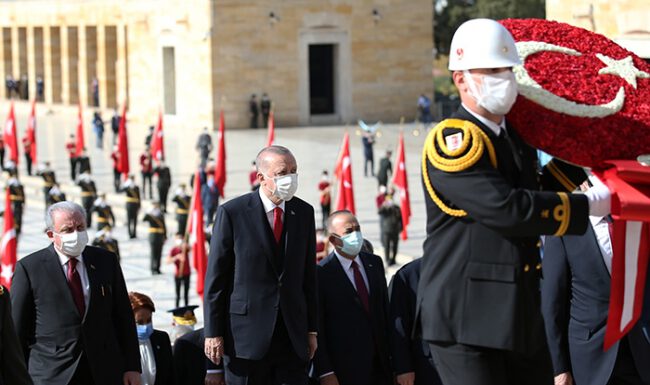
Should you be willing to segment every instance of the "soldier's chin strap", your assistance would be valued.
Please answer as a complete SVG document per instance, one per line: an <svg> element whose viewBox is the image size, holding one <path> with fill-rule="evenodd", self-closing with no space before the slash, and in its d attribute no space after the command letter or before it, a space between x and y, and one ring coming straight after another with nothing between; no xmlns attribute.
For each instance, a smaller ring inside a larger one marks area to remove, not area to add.
<svg viewBox="0 0 650 385"><path fill-rule="evenodd" d="M496 168L497 164L496 152L488 136L476 125L470 121L458 119L446 119L435 126L428 135L425 141L422 158L422 174L424 183L428 193L434 203L446 214L456 217L463 217L467 215L466 211L449 207L437 194L431 183L427 169L427 161L435 168L445 172L459 172L467 169L479 161L487 148L491 164ZM462 142L458 148L450 150L447 146L443 132L447 128L454 128L462 131Z"/></svg>

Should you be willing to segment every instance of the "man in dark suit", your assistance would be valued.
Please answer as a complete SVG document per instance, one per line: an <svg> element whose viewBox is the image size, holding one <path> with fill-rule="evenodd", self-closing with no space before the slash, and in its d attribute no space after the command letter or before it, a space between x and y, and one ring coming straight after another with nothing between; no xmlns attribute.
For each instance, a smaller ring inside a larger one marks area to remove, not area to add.
<svg viewBox="0 0 650 385"><path fill-rule="evenodd" d="M617 384L650 384L650 301L650 285L646 285L642 318L623 339L606 351L602 351L609 306L612 251L609 233L609 217L593 217L585 235L577 236L551 237L546 239L544 250L542 292L542 306L549 348L553 364L556 385L585 384L594 385Z"/></svg>
<svg viewBox="0 0 650 385"><path fill-rule="evenodd" d="M319 346L314 359L315 373L322 385L386 385L393 384L392 372L389 359L388 324L388 300L385 273L381 258L375 255L361 252L363 241L359 224L355 216L350 211L336 211L328 218L329 240L335 249L330 255L320 262L317 271L317 276L319 283L319 304L320 332L318 338Z"/></svg>
<svg viewBox="0 0 650 385"><path fill-rule="evenodd" d="M177 339L173 345L174 372L176 376L176 384L181 385L224 385L225 381L222 368L206 358L204 351L204 328L190 332Z"/></svg>
<svg viewBox="0 0 650 385"><path fill-rule="evenodd" d="M297 188L297 162L289 150L280 146L271 146L262 150L257 157L259 189L229 201L219 207L211 240L204 294L205 346L206 355L218 365L223 354L226 380L227 384L307 384L307 361L313 356L317 345L317 312L315 272L315 228L313 207L302 200L293 196Z"/></svg>
<svg viewBox="0 0 650 385"><path fill-rule="evenodd" d="M377 174L378 186L387 186L388 184L389 177L392 176L393 171L392 168L392 164L390 159L392 155L392 151L387 149L385 156L380 159Z"/></svg>
<svg viewBox="0 0 650 385"><path fill-rule="evenodd" d="M416 299L422 258L418 258L406 264L396 272L391 281L389 288L389 323L390 327L389 336L393 369L396 376L397 385L443 385L435 369L428 344L419 337L415 338L412 337L415 320Z"/></svg>
<svg viewBox="0 0 650 385"><path fill-rule="evenodd" d="M31 385L32 381L27 371L25 363L23 351L19 340L16 334L11 312L11 304L9 292L2 286L0 286L0 385Z"/></svg>
<svg viewBox="0 0 650 385"><path fill-rule="evenodd" d="M166 208L167 200L168 193L171 185L171 176L169 167L165 163L164 161L159 161L155 167L154 166L153 172L157 177L157 185L159 200L163 213L167 212Z"/></svg>
<svg viewBox="0 0 650 385"><path fill-rule="evenodd" d="M115 255L102 249L88 246L84 210L77 204L66 201L49 206L46 218L47 234L52 241L51 245L19 260L16 266L11 289L13 317L17 332L24 351L29 372L36 385L140 385L140 357L133 313L130 305L122 272Z"/></svg>

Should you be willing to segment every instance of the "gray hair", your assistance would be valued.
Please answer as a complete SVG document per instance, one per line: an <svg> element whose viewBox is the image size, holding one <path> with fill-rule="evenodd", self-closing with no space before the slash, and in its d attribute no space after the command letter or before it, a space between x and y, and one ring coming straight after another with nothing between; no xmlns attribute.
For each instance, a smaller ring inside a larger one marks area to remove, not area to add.
<svg viewBox="0 0 650 385"><path fill-rule="evenodd" d="M289 149L285 147L276 145L272 145L262 149L257 155L256 158L255 163L257 171L265 171L267 168L266 155L273 154L283 156L289 155L293 157L293 155Z"/></svg>
<svg viewBox="0 0 650 385"><path fill-rule="evenodd" d="M69 201L64 201L53 204L47 208L45 219L46 225L47 230L54 230L54 221L53 217L55 212L63 211L64 212L77 214L82 217L85 225L86 217L86 212L84 208L80 205L76 203Z"/></svg>

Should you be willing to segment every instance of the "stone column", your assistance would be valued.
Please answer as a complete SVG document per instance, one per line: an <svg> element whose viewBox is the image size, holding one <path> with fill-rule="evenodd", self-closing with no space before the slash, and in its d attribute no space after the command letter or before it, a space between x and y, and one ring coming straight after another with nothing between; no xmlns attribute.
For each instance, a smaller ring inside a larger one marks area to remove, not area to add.
<svg viewBox="0 0 650 385"><path fill-rule="evenodd" d="M117 63L116 74L117 96L117 104L120 108L128 99L129 94L128 89L128 72L129 68L128 57L128 29L126 25L118 25L117 34Z"/></svg>
<svg viewBox="0 0 650 385"><path fill-rule="evenodd" d="M29 100L36 98L36 73L34 32L34 26L27 26L27 64L28 86Z"/></svg>
<svg viewBox="0 0 650 385"><path fill-rule="evenodd" d="M86 61L88 60L86 38L86 29L85 25L81 24L78 27L78 78L79 100L84 107L90 105L88 91L90 82L89 75L87 72L87 65Z"/></svg>
<svg viewBox="0 0 650 385"><path fill-rule="evenodd" d="M14 81L20 79L20 59L19 44L19 40L18 27L12 25L11 29L12 61L12 67L13 71L12 76L14 77Z"/></svg>
<svg viewBox="0 0 650 385"><path fill-rule="evenodd" d="M99 85L99 94L100 108L105 109L109 107L107 102L108 98L108 90L106 60L106 39L105 26L101 25L97 25L97 77Z"/></svg>
<svg viewBox="0 0 650 385"><path fill-rule="evenodd" d="M43 78L45 86L44 93L45 103L49 104L53 104L53 83L52 79L53 79L51 47L52 42L51 39L51 31L49 25L45 25L43 28L43 45L44 69Z"/></svg>
<svg viewBox="0 0 650 385"><path fill-rule="evenodd" d="M68 36L68 30L66 26L62 26L60 30L61 58L61 76L62 92L61 92L63 104L70 104L70 96L71 92L70 87L69 69L70 65L69 51Z"/></svg>

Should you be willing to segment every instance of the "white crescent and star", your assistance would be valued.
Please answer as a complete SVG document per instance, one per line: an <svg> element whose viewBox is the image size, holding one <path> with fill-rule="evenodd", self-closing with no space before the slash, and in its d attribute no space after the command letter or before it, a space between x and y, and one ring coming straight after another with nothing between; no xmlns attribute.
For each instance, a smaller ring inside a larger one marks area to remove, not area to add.
<svg viewBox="0 0 650 385"><path fill-rule="evenodd" d="M0 274L0 275L4 280L4 282L10 282L13 274L13 264L3 264L5 263L1 264L2 270Z"/></svg>
<svg viewBox="0 0 650 385"><path fill-rule="evenodd" d="M519 94L553 111L573 116L592 118L601 118L615 114L623 108L626 96L624 87L620 87L615 97L607 103L596 105L577 103L564 98L546 90L530 76L522 63L513 68L518 84ZM618 60L599 53L595 56L607 66L600 69L598 74L619 76L636 89L637 85L637 78L650 78L650 74L639 70L634 64L631 56ZM581 52L572 49L549 43L533 41L516 42L517 49L523 64L527 56L540 52L557 52L572 56L582 56Z"/></svg>

